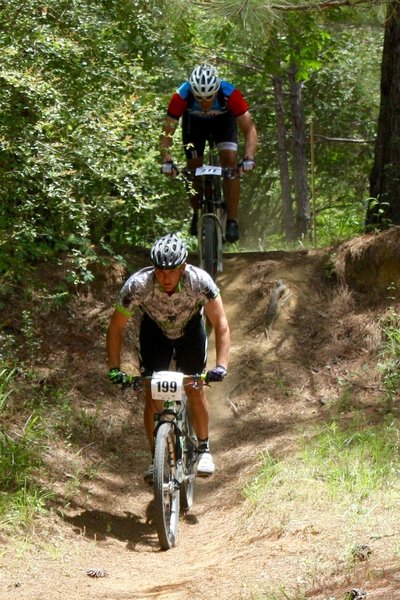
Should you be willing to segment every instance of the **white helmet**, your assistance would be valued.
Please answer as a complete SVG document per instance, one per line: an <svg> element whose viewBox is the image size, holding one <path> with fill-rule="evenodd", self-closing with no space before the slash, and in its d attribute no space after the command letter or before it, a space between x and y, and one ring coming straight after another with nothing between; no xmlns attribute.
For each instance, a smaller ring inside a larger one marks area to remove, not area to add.
<svg viewBox="0 0 400 600"><path fill-rule="evenodd" d="M206 63L203 63L195 68L192 72L189 78L189 82L193 93L196 98L208 100L212 99L219 90L221 83L216 68Z"/></svg>
<svg viewBox="0 0 400 600"><path fill-rule="evenodd" d="M156 268L163 269L173 269L182 265L185 261L188 254L185 242L179 238L174 234L168 234L155 242L151 250L150 257L153 264Z"/></svg>

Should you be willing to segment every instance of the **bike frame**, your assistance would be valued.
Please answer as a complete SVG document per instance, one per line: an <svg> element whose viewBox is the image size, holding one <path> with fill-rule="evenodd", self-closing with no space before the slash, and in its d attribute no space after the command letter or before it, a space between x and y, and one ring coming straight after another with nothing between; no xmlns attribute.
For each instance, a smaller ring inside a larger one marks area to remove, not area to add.
<svg viewBox="0 0 400 600"><path fill-rule="evenodd" d="M203 190L200 206L198 208L198 246L199 266L206 271L215 279L217 272L223 272L223 245L225 241L225 236L227 213L221 183L223 179L237 178L241 179L240 168L220 167L217 146L210 139L209 144L209 164L198 167L192 171L186 168L181 171L187 181L191 181L195 178L202 178ZM180 173L178 168L175 173Z"/></svg>

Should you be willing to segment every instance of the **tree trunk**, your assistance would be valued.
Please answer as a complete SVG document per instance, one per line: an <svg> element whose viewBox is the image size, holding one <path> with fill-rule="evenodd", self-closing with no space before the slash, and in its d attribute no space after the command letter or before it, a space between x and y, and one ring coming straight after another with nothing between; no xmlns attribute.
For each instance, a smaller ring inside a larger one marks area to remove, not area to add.
<svg viewBox="0 0 400 600"><path fill-rule="evenodd" d="M282 86L282 78L274 75L273 80L275 110L277 133L278 156L281 190L281 196L283 211L283 228L286 241L291 243L295 238L295 234L292 207L291 186L290 182L288 158L287 145L287 134L285 122L285 113Z"/></svg>
<svg viewBox="0 0 400 600"><path fill-rule="evenodd" d="M293 133L293 168L296 208L296 221L297 235L304 238L309 233L310 227L310 211L308 194L307 177L306 143L304 114L302 103L301 83L296 80L297 67L292 64L289 71L290 93L290 100L292 117Z"/></svg>
<svg viewBox="0 0 400 600"><path fill-rule="evenodd" d="M383 229L391 226L400 224L400 4L396 1L389 4L387 11L381 71L381 99L374 162L370 176L370 200L366 216L366 230Z"/></svg>

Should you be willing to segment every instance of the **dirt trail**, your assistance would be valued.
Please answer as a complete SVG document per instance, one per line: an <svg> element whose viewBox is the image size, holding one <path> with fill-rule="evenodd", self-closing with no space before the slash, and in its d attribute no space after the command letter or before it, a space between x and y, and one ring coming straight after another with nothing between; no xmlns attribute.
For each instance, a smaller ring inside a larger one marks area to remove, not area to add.
<svg viewBox="0 0 400 600"><path fill-rule="evenodd" d="M309 384L309 348L304 346L305 357L300 354L294 333L299 312L318 311L321 299L314 281L318 257L312 253L272 254L227 256L219 282L232 331L232 349L229 376L220 386L215 385L210 393L212 449L218 469L211 480L197 480L194 508L181 520L179 546L167 552L160 552L152 521L152 491L141 482L148 459L141 419L141 407L135 406L131 412L124 400L116 397L114 408L110 412L110 428L115 421L125 445L114 450L117 460L109 462L105 459L92 478L81 482L68 506L54 513L51 521L39 522L33 541L24 546L19 542L10 552L6 547L1 558L0 597L9 600L53 600L194 599L233 600L250 599L257 590L286 583L301 583L305 557L314 543L323 515L292 517L291 532L279 532L279 506L276 523L261 523L247 514L242 490L244 484L258 468L262 451L289 448L296 440L296 428L319 417L319 408L311 394L304 393L288 399L283 392L279 398L269 391L272 379L285 376L297 381L299 390ZM284 281L288 292L284 305L277 315L271 332L266 330L265 319L270 291L280 281ZM94 579L87 576L85 571L92 567L105 569L108 576ZM329 570L329 538L321 551L321 564ZM99 345L94 347L93 363L101 364L103 348ZM60 495L68 483L65 478L60 487ZM214 356L211 339L210 359ZM327 596L315 594L314 599Z"/></svg>

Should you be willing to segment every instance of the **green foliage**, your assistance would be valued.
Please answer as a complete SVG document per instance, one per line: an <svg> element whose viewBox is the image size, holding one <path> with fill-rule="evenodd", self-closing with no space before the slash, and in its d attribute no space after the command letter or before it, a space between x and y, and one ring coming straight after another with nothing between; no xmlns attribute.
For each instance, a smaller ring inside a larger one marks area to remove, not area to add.
<svg viewBox="0 0 400 600"><path fill-rule="evenodd" d="M49 497L49 492L40 489L35 483L35 474L41 463L39 446L43 437L43 429L39 414L32 412L26 420L21 431L17 431L11 420L12 410L8 408L8 400L12 391L12 384L15 371L4 369L0 371L0 490L0 522L4 524L11 524L19 526L26 526L38 511L43 510L46 501Z"/></svg>
<svg viewBox="0 0 400 600"><path fill-rule="evenodd" d="M279 74L286 80L289 67L296 66L298 80L303 82L304 104L307 121L313 120L318 135L372 139L375 133L379 88L379 58L383 30L370 26L366 16L359 28L354 13L343 12L343 27L337 27L338 18L324 13L276 12L274 5L256 0L246 3L230 0L190 3L180 1L162 2L104 0L100 2L53 0L45 5L37 0L27 0L22 11L17 0L8 1L0 13L2 65L0 71L0 175L2 179L2 200L0 208L0 272L24 277L24 265L48 259L56 252L65 252L73 263L68 281L79 286L90 281L92 264L98 260L99 248L108 247L110 254L135 245L149 245L166 230L186 231L190 213L184 186L167 180L159 172L158 143L161 123L169 96L197 62L205 59L217 62L222 76L233 81L247 96L260 134L256 172L243 181L241 208L242 233L248 247L268 248L272 239L282 240L282 214L271 76ZM318 142L316 155L316 215L318 244L323 244L357 234L362 226L372 147ZM184 161L178 132L174 146L177 162Z"/></svg>
<svg viewBox="0 0 400 600"><path fill-rule="evenodd" d="M365 499L378 490L396 485L400 468L399 450L400 436L400 429L398 421L392 417L377 425L370 425L357 415L350 424L344 425L335 420L316 429L311 437L305 437L302 449L297 456L283 460L278 460L267 453L263 456L263 461L259 473L244 489L245 496L256 510L266 497L272 498L281 489L286 501L300 496L304 489L316 494L315 485L320 487L318 494L342 499L346 497L351 501Z"/></svg>
<svg viewBox="0 0 400 600"><path fill-rule="evenodd" d="M266 489L272 485L276 477L278 477L283 465L277 460L272 457L267 450L262 457L262 463L259 475L252 480L250 484L246 484L244 488L244 496L251 502L257 501L261 494L265 493Z"/></svg>
<svg viewBox="0 0 400 600"><path fill-rule="evenodd" d="M346 239L363 232L369 192L369 174L371 170L379 101L379 70L383 31L378 28L368 28L344 27L341 31L336 31L331 43L324 51L322 68L311 76L305 87L305 103L309 121L314 123L315 149L316 238L320 245Z"/></svg>
<svg viewBox="0 0 400 600"><path fill-rule="evenodd" d="M381 318L380 322L384 338L383 342L379 351L379 360L378 367L382 375L382 381L386 391L385 396L385 402L388 412L391 412L395 400L398 396L398 392L400 388L400 316L395 308L391 307L385 315Z"/></svg>
<svg viewBox="0 0 400 600"><path fill-rule="evenodd" d="M1 457L0 468L0 479L2 489L14 491L27 481L33 467L37 466L37 459L32 449L31 445L37 438L37 433L38 417L32 417L27 422L25 426L21 437L15 438L11 435L5 432L0 433L0 453Z"/></svg>
<svg viewBox="0 0 400 600"><path fill-rule="evenodd" d="M37 515L45 511L47 501L53 496L50 492L34 488L25 482L19 489L13 492L0 492L0 522L5 526L16 528L25 528L29 526Z"/></svg>
<svg viewBox="0 0 400 600"><path fill-rule="evenodd" d="M315 237L318 246L324 247L333 243L342 241L363 233L365 220L365 207L363 202L356 202L354 201L343 206L335 206L333 201L331 207L321 208L320 212L317 211L316 218Z"/></svg>
<svg viewBox="0 0 400 600"><path fill-rule="evenodd" d="M360 498L365 497L378 488L384 485L390 485L398 476L400 470L399 449L400 431L398 423L394 420L390 419L381 425L369 426L360 418L356 418L349 426L341 425L335 421L321 428L315 435L311 441L307 439L302 454L302 458L306 463L310 473L313 477L323 480L334 497L344 493L348 493Z"/></svg>
<svg viewBox="0 0 400 600"><path fill-rule="evenodd" d="M15 375L15 369L1 369L0 372L0 412L4 410L6 406L7 399L12 392L11 383Z"/></svg>
<svg viewBox="0 0 400 600"><path fill-rule="evenodd" d="M0 210L1 249L0 268L3 272L33 259L41 260L50 252L68 248L72 255L82 254L82 239L92 244L106 241L119 246L150 242L164 227L164 222L158 223L159 203L163 199L162 178L158 171L158 139L161 116L165 109L157 92L162 75L156 68L162 28L154 28L153 15L145 2L105 2L95 5L84 0L69 2L56 0L45 6L33 0L20 12L20 3L10 0L0 15L1 30L9 32L0 39L3 60L0 75L0 142L2 189L2 204Z"/></svg>
<svg viewBox="0 0 400 600"><path fill-rule="evenodd" d="M23 335L24 335L26 347L31 357L36 357L40 349L41 345L41 340L39 339L29 310L26 309L22 311L22 323L21 330Z"/></svg>
<svg viewBox="0 0 400 600"><path fill-rule="evenodd" d="M208 4L220 14L233 19L226 19L217 34L210 28L203 37L212 57L213 51L223 76L235 82L248 98L260 139L255 173L243 179L240 217L242 225L242 239L247 249L269 249L283 243L281 193L279 177L274 104L271 76L276 75L282 76L285 105L289 167L291 159L292 126L289 107L288 73L290 68L296 67L296 77L302 84L303 103L307 127L313 122L316 135L315 160L315 204L316 237L318 245L324 245L351 237L363 231L367 205L368 189L379 103L379 78L383 31L383 20L379 26L374 12L374 19L361 18L356 11L346 11L339 26L340 16L332 17L332 11L308 13L284 11L275 22L272 13L267 17L268 6L261 2L243 3L232 0L220 0ZM258 37L259 27L249 20L243 22L241 10L251 12L253 8L258 11L266 10L265 14L257 13L259 22L263 19L269 33ZM339 139L366 140L361 144L334 140ZM309 162L311 150L309 145L305 150Z"/></svg>

